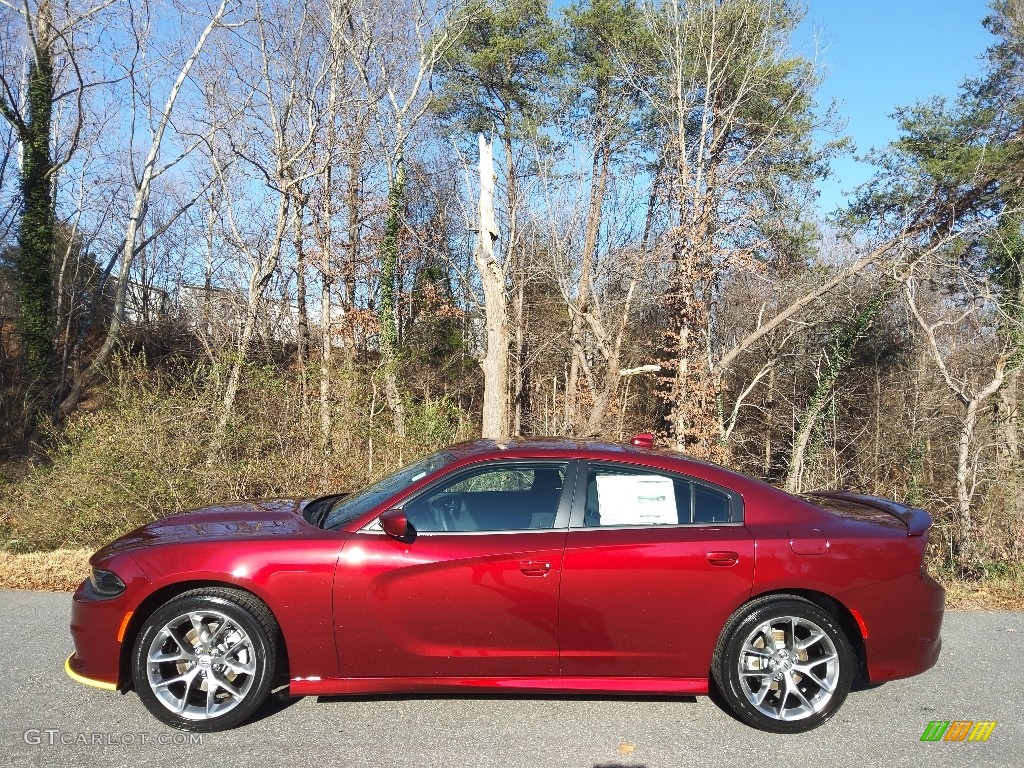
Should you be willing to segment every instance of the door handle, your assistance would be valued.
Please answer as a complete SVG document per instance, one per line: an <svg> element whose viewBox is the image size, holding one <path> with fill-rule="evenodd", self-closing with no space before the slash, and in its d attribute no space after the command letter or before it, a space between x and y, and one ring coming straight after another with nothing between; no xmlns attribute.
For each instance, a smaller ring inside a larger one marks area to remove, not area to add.
<svg viewBox="0 0 1024 768"><path fill-rule="evenodd" d="M528 560L524 560L519 563L521 572L528 576L545 576L551 570L551 563L546 561Z"/></svg>
<svg viewBox="0 0 1024 768"><path fill-rule="evenodd" d="M713 551L707 553L707 560L711 565L720 566L731 566L738 563L739 557L738 553L733 551Z"/></svg>

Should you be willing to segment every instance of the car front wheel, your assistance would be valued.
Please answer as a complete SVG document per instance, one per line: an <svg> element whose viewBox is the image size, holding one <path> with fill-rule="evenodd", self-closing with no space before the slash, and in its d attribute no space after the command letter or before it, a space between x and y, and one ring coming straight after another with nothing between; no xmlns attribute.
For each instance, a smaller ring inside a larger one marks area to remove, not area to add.
<svg viewBox="0 0 1024 768"><path fill-rule="evenodd" d="M719 690L728 705L740 719L762 730L779 733L797 733L815 728L831 717L843 703L852 684L854 658L849 642L837 621L827 612L812 602L793 596L756 599L732 617L723 631L714 655L712 673Z"/></svg>
<svg viewBox="0 0 1024 768"><path fill-rule="evenodd" d="M193 731L215 731L234 727L252 715L269 696L276 667L279 629L264 603L247 593L228 589L207 588L183 593L158 608L147 620L138 635L133 649L132 668L134 687L148 710L161 721L175 728Z"/></svg>

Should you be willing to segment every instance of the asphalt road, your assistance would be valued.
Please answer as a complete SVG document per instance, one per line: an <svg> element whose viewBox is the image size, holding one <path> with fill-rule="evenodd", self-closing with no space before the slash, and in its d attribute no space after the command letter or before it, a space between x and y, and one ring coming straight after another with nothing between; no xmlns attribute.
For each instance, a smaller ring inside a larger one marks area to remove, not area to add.
<svg viewBox="0 0 1024 768"><path fill-rule="evenodd" d="M467 766L609 768L755 765L761 768L865 766L1024 766L1024 613L949 612L943 630L944 650L937 666L925 675L853 692L836 717L815 731L797 736L777 736L756 731L738 722L708 698L659 699L576 697L513 697L476 696L301 699L288 704L270 703L256 720L230 732L203 735L201 743L187 743L190 736L165 728L148 714L134 694L121 695L83 686L67 679L62 665L72 646L68 632L69 594L0 591L0 614L5 628L0 646L0 673L8 688L0 703L3 744L0 766L305 766L408 766L419 768ZM920 742L920 736L930 720L994 720L999 722L988 742Z"/></svg>

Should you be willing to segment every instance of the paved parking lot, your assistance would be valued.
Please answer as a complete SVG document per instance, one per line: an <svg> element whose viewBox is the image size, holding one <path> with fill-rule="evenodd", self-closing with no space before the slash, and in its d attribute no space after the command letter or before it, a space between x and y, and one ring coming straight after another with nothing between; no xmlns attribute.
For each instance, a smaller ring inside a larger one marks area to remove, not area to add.
<svg viewBox="0 0 1024 768"><path fill-rule="evenodd" d="M949 612L943 629L944 647L938 666L923 676L854 692L835 719L807 735L779 736L762 733L739 723L708 698L686 699L470 696L309 699L268 706L257 720L233 731L196 737L166 729L148 714L135 695L110 693L73 683L63 672L64 659L72 649L68 630L70 594L0 591L0 611L7 631L0 647L0 674L8 683L0 707L4 744L0 766L305 766L363 766L547 768L560 766L585 768L755 765L764 768L863 766L1024 766L1024 674L1024 613ZM984 743L920 742L921 733L930 720L998 720L990 739Z"/></svg>

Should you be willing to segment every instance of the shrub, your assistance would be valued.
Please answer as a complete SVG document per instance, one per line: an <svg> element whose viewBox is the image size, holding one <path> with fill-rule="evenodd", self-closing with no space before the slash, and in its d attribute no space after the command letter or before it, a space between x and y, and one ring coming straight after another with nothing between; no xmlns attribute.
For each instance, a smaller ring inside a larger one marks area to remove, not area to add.
<svg viewBox="0 0 1024 768"><path fill-rule="evenodd" d="M358 386L358 372L337 371L331 451L324 451L316 396L304 398L298 374L250 365L225 436L215 448L212 439L221 398L216 367L191 367L173 377L153 375L139 365L121 369L103 407L74 416L61 433L49 434L54 446L49 463L19 474L7 469L8 480L0 484L0 545L13 552L73 547L94 547L151 520L223 500L315 495L354 489L430 451L466 436L471 426L455 405L444 399L409 405L409 436L401 441L389 433L390 418L377 413L379 428L370 414L368 393Z"/></svg>

